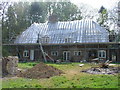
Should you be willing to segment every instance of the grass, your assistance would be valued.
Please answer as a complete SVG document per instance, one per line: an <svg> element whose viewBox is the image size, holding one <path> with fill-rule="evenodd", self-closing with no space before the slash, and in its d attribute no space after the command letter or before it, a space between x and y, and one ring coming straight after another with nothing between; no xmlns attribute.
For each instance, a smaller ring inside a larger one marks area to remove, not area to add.
<svg viewBox="0 0 120 90"><path fill-rule="evenodd" d="M18 78L20 77L16 78L3 79L3 88L118 88L118 78L120 78L120 76L118 75L96 75L80 72L80 70L83 70L91 67L92 66L94 65L92 64L86 64L82 67L77 66L81 63L71 63L57 64L47 63L47 64L55 67L62 70L62 71L66 73L59 76L55 76L50 78L38 79L40 80L36 79ZM30 62L28 63L19 63L18 67L23 69L27 68L31 68L32 67L39 62Z"/></svg>
<svg viewBox="0 0 120 90"><path fill-rule="evenodd" d="M31 68L37 64L39 63L37 62L27 62L25 63L19 63L18 66L19 68L24 69Z"/></svg>

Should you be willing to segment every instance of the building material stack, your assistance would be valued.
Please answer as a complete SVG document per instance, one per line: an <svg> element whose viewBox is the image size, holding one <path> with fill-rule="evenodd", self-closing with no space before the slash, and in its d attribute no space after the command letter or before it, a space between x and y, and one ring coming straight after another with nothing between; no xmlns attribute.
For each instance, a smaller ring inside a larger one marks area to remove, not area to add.
<svg viewBox="0 0 120 90"><path fill-rule="evenodd" d="M18 70L17 66L18 64L18 57L16 56L10 56L2 58L2 74L3 76L8 74L12 75L16 75Z"/></svg>

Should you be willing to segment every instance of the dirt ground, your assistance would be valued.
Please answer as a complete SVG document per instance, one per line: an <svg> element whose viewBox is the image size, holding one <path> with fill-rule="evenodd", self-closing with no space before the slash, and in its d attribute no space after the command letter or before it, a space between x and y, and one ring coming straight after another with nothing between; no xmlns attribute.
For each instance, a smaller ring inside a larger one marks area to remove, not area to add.
<svg viewBox="0 0 120 90"><path fill-rule="evenodd" d="M59 75L63 73L62 71L55 68L51 66L49 66L43 63L40 63L36 65L32 68L28 69L25 71L23 71L17 74L19 75L16 76L20 77L29 78L37 79L42 78L48 78L54 76Z"/></svg>

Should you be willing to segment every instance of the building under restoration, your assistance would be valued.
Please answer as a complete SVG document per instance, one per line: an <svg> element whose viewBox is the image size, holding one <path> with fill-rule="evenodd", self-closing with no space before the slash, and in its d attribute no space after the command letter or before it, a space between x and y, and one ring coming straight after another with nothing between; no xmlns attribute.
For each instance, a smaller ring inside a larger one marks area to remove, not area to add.
<svg viewBox="0 0 120 90"><path fill-rule="evenodd" d="M49 20L49 22L43 23L34 23L27 29L18 36L17 37L13 44L10 46L16 48L11 50L14 54L19 56L19 60L22 61L48 61L59 60L57 59L64 61L79 62L84 60L89 61L90 61L95 58L97 58L100 60L111 60L114 62L119 62L120 54L120 43L112 42L110 42L110 37L109 32L102 27L98 24L90 19L86 19L71 21L59 22L61 21L55 21L57 20L53 18L55 17L50 17Z"/></svg>

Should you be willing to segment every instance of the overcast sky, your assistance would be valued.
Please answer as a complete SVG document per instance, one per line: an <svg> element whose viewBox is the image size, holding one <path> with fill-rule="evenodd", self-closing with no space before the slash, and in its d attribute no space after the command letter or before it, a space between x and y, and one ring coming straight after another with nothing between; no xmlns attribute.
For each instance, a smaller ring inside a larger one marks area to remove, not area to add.
<svg viewBox="0 0 120 90"><path fill-rule="evenodd" d="M98 9L102 6L103 6L108 9L112 8L115 4L118 4L116 3L120 1L118 0L0 0L1 1L5 1L3 2L8 1L16 1L14 2L19 1L26 1L24 2L29 1L27 2L32 1L70 1L79 6L81 4L79 3L87 4L93 7L93 8L97 8Z"/></svg>
<svg viewBox="0 0 120 90"><path fill-rule="evenodd" d="M108 9L112 8L119 0L69 0L72 2L76 4L77 5L79 5L81 3L87 4L93 7L93 8L97 8L98 9L102 6L103 6Z"/></svg>

